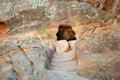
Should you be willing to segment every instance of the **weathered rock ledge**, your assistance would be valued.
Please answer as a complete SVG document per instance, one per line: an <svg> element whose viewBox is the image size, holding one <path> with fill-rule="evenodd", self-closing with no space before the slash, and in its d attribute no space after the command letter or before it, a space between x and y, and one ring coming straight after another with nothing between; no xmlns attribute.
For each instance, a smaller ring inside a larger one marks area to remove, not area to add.
<svg viewBox="0 0 120 80"><path fill-rule="evenodd" d="M28 38L21 38L8 41L5 42L0 44L0 80L11 80L9 79L16 80L67 80L65 79L74 80L72 79L79 80L88 80L88 79L81 77L75 72L71 72L57 71L53 71L48 69L49 65L50 67L50 62L54 51L51 51L53 50L49 48L51 45L47 47L47 46L44 45L44 46L37 40L31 37L26 37ZM65 76L67 77L64 77Z"/></svg>
<svg viewBox="0 0 120 80"><path fill-rule="evenodd" d="M97 23L101 25L99 26L103 26L104 23L111 21L112 15L109 13L104 12L106 11L99 10L91 6L89 3L85 2L76 2L78 1L65 2L54 0L33 0L35 1L27 0L23 0L17 1L13 0L13 1L10 0L6 1L7 0L0 2L0 18L4 20L8 25L10 30L8 34L13 34L18 33L23 31L26 32L26 31L36 29L36 27L47 27L53 24L52 23L52 22L57 23L55 22L68 23L71 25L78 26L81 24L91 24L91 23L95 24ZM51 26L54 27L58 27L56 26Z"/></svg>

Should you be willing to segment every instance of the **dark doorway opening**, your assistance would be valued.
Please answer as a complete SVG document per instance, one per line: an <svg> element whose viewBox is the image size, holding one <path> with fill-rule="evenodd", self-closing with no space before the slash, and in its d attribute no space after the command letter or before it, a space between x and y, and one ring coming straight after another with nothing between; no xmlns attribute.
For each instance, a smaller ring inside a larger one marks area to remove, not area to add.
<svg viewBox="0 0 120 80"><path fill-rule="evenodd" d="M56 34L57 38L57 42L59 40L68 40L66 41L76 40L75 33L73 30L71 25L65 25L61 24L60 26L59 24L58 31Z"/></svg>

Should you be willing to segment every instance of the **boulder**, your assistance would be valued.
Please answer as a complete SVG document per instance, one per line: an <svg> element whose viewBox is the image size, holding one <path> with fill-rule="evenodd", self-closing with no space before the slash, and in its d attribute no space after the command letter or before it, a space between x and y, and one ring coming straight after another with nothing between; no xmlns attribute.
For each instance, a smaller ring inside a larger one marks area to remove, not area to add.
<svg viewBox="0 0 120 80"><path fill-rule="evenodd" d="M0 80L66 80L66 78L70 80L74 80L72 79L79 80L89 80L89 79L82 77L77 74L70 72L72 73L63 72L59 71L61 72L49 70L48 69L50 58L48 57L50 57L47 53L44 47L39 41L34 39L35 38L28 37L26 38L21 38L8 41L0 44ZM63 76L66 74L67 77ZM66 42L68 41L64 41L62 42Z"/></svg>
<svg viewBox="0 0 120 80"><path fill-rule="evenodd" d="M33 0L35 1L27 0L14 1L8 0L7 1L1 0L0 7L0 18L4 20L7 24L8 25L10 30L9 34L13 34L21 32L24 32L28 30L32 30L35 29L40 26L46 27L50 25L52 25L51 21L56 21L64 23L69 23L75 26L80 24L84 24L99 23L101 24L108 21L111 16L111 14L108 15L106 12L102 11L92 7L88 2L81 2L73 1L67 2L55 0Z"/></svg>
<svg viewBox="0 0 120 80"><path fill-rule="evenodd" d="M48 56L43 47L38 41L33 38L20 38L22 39L17 39L9 41L6 42L1 44L0 47L1 54L0 55L0 61L1 59L0 66L0 78L1 80L4 79L11 79L18 80L16 79L25 80L27 79L32 80L38 80L42 77L40 77L42 72L46 67L47 63L47 58ZM5 76L2 76L3 75Z"/></svg>
<svg viewBox="0 0 120 80"><path fill-rule="evenodd" d="M57 40L56 47L56 52L58 53L62 53L70 51L69 50L69 45L67 41L65 40L59 40L58 42Z"/></svg>

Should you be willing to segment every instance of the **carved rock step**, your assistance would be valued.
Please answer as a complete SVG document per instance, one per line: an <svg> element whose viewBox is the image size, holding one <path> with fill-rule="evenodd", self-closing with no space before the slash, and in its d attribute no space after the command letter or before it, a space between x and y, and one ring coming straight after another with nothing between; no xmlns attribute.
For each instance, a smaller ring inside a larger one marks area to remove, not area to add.
<svg viewBox="0 0 120 80"><path fill-rule="evenodd" d="M77 69L77 63L75 57L75 53L71 52L67 52L63 53L57 53L53 56L52 60L51 65L49 68L52 70L59 71L76 71Z"/></svg>
<svg viewBox="0 0 120 80"><path fill-rule="evenodd" d="M61 41L57 41L56 48L56 52L59 53L59 52L63 53L69 51L69 45L67 41L65 40L59 40Z"/></svg>
<svg viewBox="0 0 120 80"><path fill-rule="evenodd" d="M51 62L51 66L55 66L57 67L61 66L59 67L70 66L76 66L77 64L76 60L70 60L72 61L62 62L54 62L56 61Z"/></svg>
<svg viewBox="0 0 120 80"><path fill-rule="evenodd" d="M73 71L71 72L77 71L77 66L68 66L60 67L62 66L56 67L57 66L52 67L51 65L50 69L52 70L59 71L64 71L66 72L69 71L67 72L71 71L69 72Z"/></svg>
<svg viewBox="0 0 120 80"><path fill-rule="evenodd" d="M59 62L67 61L72 60L75 58L75 54L70 52L65 52L67 53L60 53L62 54L58 53L60 54L55 54L53 57L52 61Z"/></svg>

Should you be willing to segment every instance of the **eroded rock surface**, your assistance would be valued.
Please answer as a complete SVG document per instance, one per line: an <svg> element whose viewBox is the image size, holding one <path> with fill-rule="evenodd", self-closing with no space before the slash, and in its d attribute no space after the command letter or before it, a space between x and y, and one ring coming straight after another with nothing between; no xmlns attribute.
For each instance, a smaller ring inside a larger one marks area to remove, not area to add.
<svg viewBox="0 0 120 80"><path fill-rule="evenodd" d="M73 72L69 72L61 71L62 67L61 69L52 71L53 70L49 70L50 66L51 59L54 53L55 52L51 49L52 47L47 44L47 43L51 43L51 41L46 41L44 42L48 42L45 44L49 46L47 48L46 46L41 44L39 41L34 38L30 37L26 37L28 38L21 38L8 41L5 42L0 44L0 76L0 80L33 80L67 80L65 79L74 80L72 79L79 80L89 80L89 79L79 76L77 73ZM68 60L74 59L75 58L75 54L72 54L70 55L69 52L68 52L64 58L62 56L61 59L62 60L66 60L66 56ZM73 68L69 66L72 62L73 66L76 65L76 61L74 60L73 60L66 63L61 63L64 65L68 65L69 68L68 70L73 70ZM60 59L60 58L57 58L57 60ZM68 54L71 56L68 56L67 54ZM54 68L53 66L52 68Z"/></svg>
<svg viewBox="0 0 120 80"><path fill-rule="evenodd" d="M54 0L33 0L35 1L27 0L22 0L18 1L12 0L14 1L8 0L2 0L0 4L0 18L7 22L7 23L9 27L10 32L7 34L12 34L19 33L23 31L26 31L36 29L36 27L41 27L39 26L46 27L47 27L52 24L51 21L58 21L63 23L69 23L73 25L85 24L98 23L102 24L106 22L111 18L111 14L109 14L103 11L99 10L96 9L92 7L89 3L85 2L76 2L78 1L65 2ZM55 27L54 25L53 27Z"/></svg>
<svg viewBox="0 0 120 80"><path fill-rule="evenodd" d="M96 29L94 33L92 34L85 35L80 37L80 39L76 42L76 46L75 50L77 55L78 53L78 64L80 64L80 74L83 72L84 74L88 76L92 79L99 80L104 80L108 79L109 80L111 79L118 80L120 72L118 72L117 73L116 68L115 66L117 62L119 65L120 59L117 57L120 57L120 34L119 36L120 32L120 25L116 25L118 26L111 26L103 28L100 28ZM84 66L84 68L82 67L81 66ZM90 74L92 75L87 75ZM111 67L111 71L110 69Z"/></svg>
<svg viewBox="0 0 120 80"><path fill-rule="evenodd" d="M95 29L97 30L92 34L88 35L90 34L81 37L77 44L76 48L79 48L76 50L80 50L79 53L83 54L87 52L91 54L96 54L109 53L109 51L120 50L120 43L119 45L120 41L120 37L119 33L120 27L119 25L115 26L114 26L102 28Z"/></svg>
<svg viewBox="0 0 120 80"><path fill-rule="evenodd" d="M27 79L31 80L35 79L36 80L40 79L39 77L41 74L42 70L44 70L46 65L47 59L47 54L44 49L42 45L39 42L32 38L23 38L21 39L8 41L4 43L3 42L0 46L1 56L0 55L1 61L0 67L1 71L0 72L1 80L3 80L7 79L7 80L11 79L16 80L20 79L21 80L29 80ZM6 75L4 76L6 77L2 77L2 74Z"/></svg>
<svg viewBox="0 0 120 80"><path fill-rule="evenodd" d="M61 52L62 53L70 51L69 50L69 45L67 41L65 40L59 40L61 41L57 41L56 46L56 51L57 53Z"/></svg>

